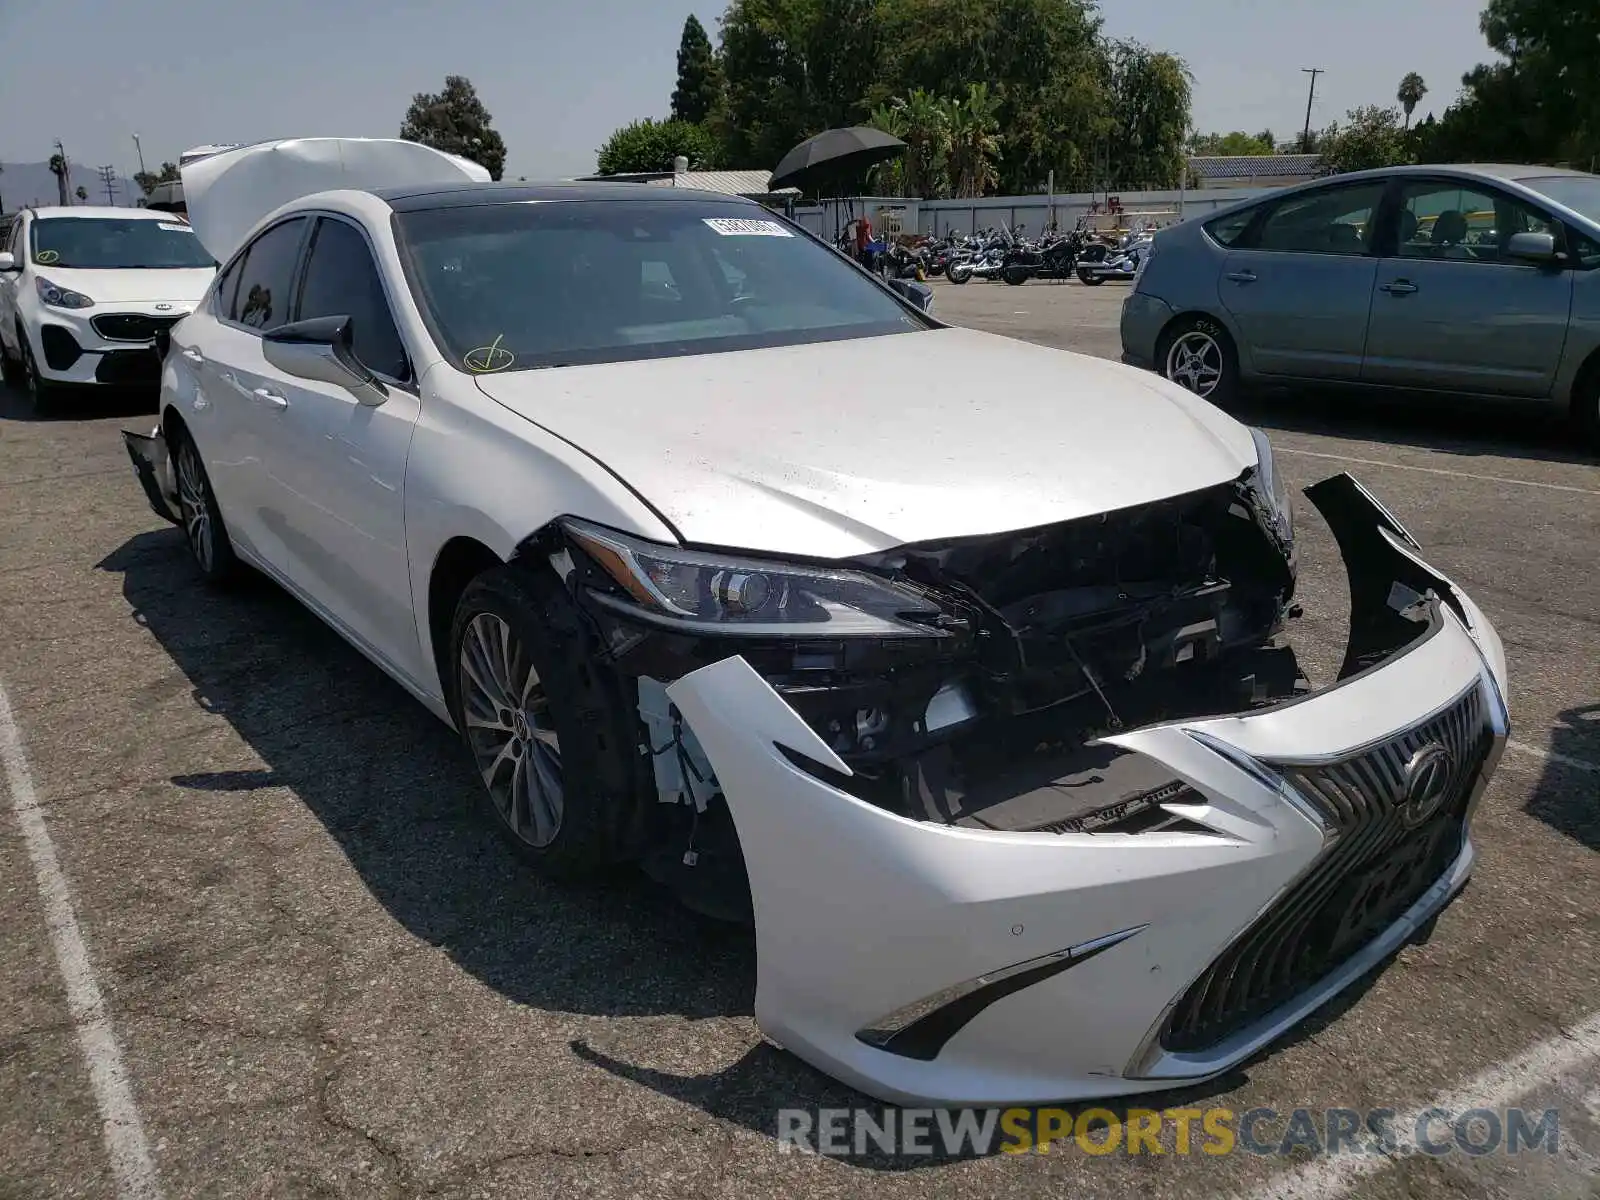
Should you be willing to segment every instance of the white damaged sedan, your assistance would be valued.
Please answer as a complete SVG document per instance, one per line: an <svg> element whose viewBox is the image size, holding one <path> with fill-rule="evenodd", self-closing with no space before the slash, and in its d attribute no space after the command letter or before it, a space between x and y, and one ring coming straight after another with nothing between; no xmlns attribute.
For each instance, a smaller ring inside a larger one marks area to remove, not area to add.
<svg viewBox="0 0 1600 1200"><path fill-rule="evenodd" d="M184 169L192 225L223 268L199 309L170 332L157 430L128 444L151 504L182 527L202 576L220 583L245 563L278 581L460 733L506 838L537 867L564 874L635 862L695 907L755 923L758 1023L782 1047L876 1097L917 1104L1025 1103L1129 1094L1212 1078L1269 1042L1399 948L1463 886L1473 861L1468 825L1507 735L1505 652L1474 602L1424 561L1407 530L1352 478L1340 474L1306 490L1338 541L1349 577L1352 628L1339 680L1312 690L1284 634L1296 582L1291 507L1264 436L1142 371L944 325L781 217L740 199L636 185L489 185L472 165L402 142L310 139L229 150Z"/></svg>

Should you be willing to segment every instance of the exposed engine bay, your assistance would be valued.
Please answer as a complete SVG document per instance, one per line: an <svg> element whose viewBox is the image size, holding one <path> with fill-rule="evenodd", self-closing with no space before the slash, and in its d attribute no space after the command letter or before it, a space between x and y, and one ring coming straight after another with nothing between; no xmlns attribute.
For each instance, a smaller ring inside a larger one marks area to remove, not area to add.
<svg viewBox="0 0 1600 1200"><path fill-rule="evenodd" d="M996 830L1090 833L1207 832L1168 809L1183 805L1188 786L1147 759L1097 740L1110 734L1163 721L1236 713L1288 701L1310 690L1284 634L1296 583L1292 534L1274 520L1251 473L1234 482L1145 505L1031 530L902 548L853 563L928 602L914 618L937 627L940 637L794 637L694 635L626 617L613 570L576 541L561 551L569 585L596 621L609 661L638 702L641 753L649 755L657 805L641 856L650 872L675 887L690 905L738 917L744 877L737 841L711 765L664 692L668 682L739 653L851 769L826 781L872 804L912 819ZM1402 642L1424 627L1407 623Z"/></svg>

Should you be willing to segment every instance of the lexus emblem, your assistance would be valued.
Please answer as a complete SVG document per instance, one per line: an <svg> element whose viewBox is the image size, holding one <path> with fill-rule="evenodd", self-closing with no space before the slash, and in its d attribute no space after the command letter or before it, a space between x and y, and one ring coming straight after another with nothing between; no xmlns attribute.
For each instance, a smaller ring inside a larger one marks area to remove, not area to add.
<svg viewBox="0 0 1600 1200"><path fill-rule="evenodd" d="M1419 826L1437 813L1447 799L1455 767L1453 756L1445 747L1437 743L1431 743L1418 750L1411 758L1405 770L1404 789L1399 806L1400 818L1407 827Z"/></svg>
<svg viewBox="0 0 1600 1200"><path fill-rule="evenodd" d="M156 311L170 311L173 306L167 303L158 303L153 306Z"/></svg>

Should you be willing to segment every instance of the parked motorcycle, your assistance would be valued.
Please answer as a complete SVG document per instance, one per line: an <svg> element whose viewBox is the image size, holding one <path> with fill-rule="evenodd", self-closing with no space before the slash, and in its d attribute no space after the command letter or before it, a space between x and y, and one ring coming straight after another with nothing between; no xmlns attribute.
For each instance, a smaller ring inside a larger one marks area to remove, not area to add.
<svg viewBox="0 0 1600 1200"><path fill-rule="evenodd" d="M1140 264L1148 254L1154 239L1153 233L1142 231L1136 233L1130 233L1122 246L1109 252L1104 258L1097 261L1079 261L1076 270L1080 281L1087 286L1099 286L1108 280L1131 281L1136 277Z"/></svg>

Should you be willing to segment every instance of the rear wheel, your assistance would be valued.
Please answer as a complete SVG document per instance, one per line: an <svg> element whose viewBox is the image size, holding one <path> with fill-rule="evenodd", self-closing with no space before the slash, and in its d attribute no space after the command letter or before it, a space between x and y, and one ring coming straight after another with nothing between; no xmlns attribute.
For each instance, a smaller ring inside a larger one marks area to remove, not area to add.
<svg viewBox="0 0 1600 1200"><path fill-rule="evenodd" d="M1007 285L1017 286L1026 283L1033 273L1032 268L1025 266L1009 266L1002 271L1002 278Z"/></svg>
<svg viewBox="0 0 1600 1200"><path fill-rule="evenodd" d="M614 680L595 667L596 646L572 598L552 575L509 565L488 571L469 584L457 607L451 630L451 713L477 769L497 828L520 856L548 874L564 878L588 875L621 859L638 809L633 765L636 754L635 720Z"/></svg>
<svg viewBox="0 0 1600 1200"><path fill-rule="evenodd" d="M972 266L968 263L951 264L947 270L947 276L950 283L960 285L968 283L972 276Z"/></svg>
<svg viewBox="0 0 1600 1200"><path fill-rule="evenodd" d="M1079 267L1077 272L1080 280L1085 286L1099 286L1105 282L1104 277L1098 274L1086 267Z"/></svg>
<svg viewBox="0 0 1600 1200"><path fill-rule="evenodd" d="M1228 404L1237 395L1238 379L1237 353L1230 336L1220 323L1209 317L1192 315L1175 322L1164 332L1157 348L1157 365L1166 379L1219 406Z"/></svg>

